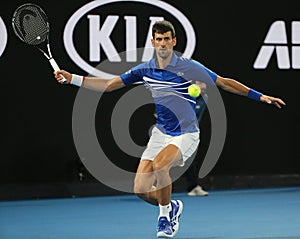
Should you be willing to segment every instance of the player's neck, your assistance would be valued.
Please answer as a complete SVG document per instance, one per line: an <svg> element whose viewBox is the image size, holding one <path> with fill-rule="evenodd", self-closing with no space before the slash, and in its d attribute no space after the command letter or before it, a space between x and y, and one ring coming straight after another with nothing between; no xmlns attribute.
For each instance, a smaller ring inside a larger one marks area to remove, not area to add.
<svg viewBox="0 0 300 239"><path fill-rule="evenodd" d="M170 54L167 58L163 58L159 56L157 56L156 61L156 63L157 67L163 69L171 62L172 58L172 54Z"/></svg>

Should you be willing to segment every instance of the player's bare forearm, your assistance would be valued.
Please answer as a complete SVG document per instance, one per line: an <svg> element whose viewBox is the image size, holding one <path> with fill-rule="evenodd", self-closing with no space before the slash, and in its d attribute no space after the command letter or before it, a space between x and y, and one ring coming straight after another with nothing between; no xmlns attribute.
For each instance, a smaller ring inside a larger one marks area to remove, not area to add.
<svg viewBox="0 0 300 239"><path fill-rule="evenodd" d="M287 104L282 100L283 99L262 94L258 95L258 93L260 92L251 91L253 90L238 81L228 78L226 78L218 76L217 80L216 81L217 86L221 87L222 89L232 93L240 95L249 97L250 98L254 98L249 96L249 92L251 93L255 92L256 96L259 95L258 96L257 100L260 101L264 102L268 104L272 104L276 106L278 108L283 108L281 107Z"/></svg>
<svg viewBox="0 0 300 239"><path fill-rule="evenodd" d="M229 78L219 77L219 75L216 81L217 86L218 86L224 90L232 93L244 96L247 96L249 91L249 87L248 87L237 81Z"/></svg>
<svg viewBox="0 0 300 239"><path fill-rule="evenodd" d="M96 91L105 92L110 92L123 87L125 86L123 82L119 76L116 77L111 79L106 79L95 77L88 77L78 76L70 73L64 70L58 70L60 71L55 71L54 73L56 80L60 83L62 83L63 77L67 80L65 83L70 84L74 84L78 86L82 87Z"/></svg>
<svg viewBox="0 0 300 239"><path fill-rule="evenodd" d="M84 81L82 85L82 87L96 91L106 92L107 91L113 91L109 89L109 80L99 78L95 77L85 77Z"/></svg>

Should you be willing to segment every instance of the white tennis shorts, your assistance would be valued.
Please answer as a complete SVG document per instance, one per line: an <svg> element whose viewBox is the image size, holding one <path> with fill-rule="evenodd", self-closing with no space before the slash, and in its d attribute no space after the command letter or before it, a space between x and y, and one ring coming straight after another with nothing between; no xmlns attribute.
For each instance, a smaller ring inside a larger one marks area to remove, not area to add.
<svg viewBox="0 0 300 239"><path fill-rule="evenodd" d="M141 160L151 160L153 161L154 159L162 149L166 147L167 145L172 144L176 146L180 149L182 156L182 161L179 166L184 166L185 162L196 150L198 146L200 141L199 138L199 132L187 133L177 136L172 136L165 134L158 129L157 127L153 127L151 136L146 148L142 155Z"/></svg>

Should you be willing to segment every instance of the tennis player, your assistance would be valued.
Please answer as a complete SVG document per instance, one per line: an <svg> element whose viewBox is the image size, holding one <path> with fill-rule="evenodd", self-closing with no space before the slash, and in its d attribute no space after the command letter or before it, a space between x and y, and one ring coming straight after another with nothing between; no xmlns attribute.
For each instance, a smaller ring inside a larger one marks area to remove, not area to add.
<svg viewBox="0 0 300 239"><path fill-rule="evenodd" d="M111 79L104 79L97 77L85 77L70 73L64 70L54 72L56 78L59 83L63 80L62 75L67 79L67 83L97 91L101 91L110 92L129 85L139 82L143 82L146 87L151 91L154 102L156 106L157 121L145 151L142 155L138 166L134 184L134 190L137 195L148 203L159 206L159 212L157 230L157 237L161 238L171 238L175 236L179 227L179 218L183 209L183 203L179 200L171 200L172 182L170 175L170 168L177 166L183 166L185 162L197 149L199 142L199 128L197 122L195 111L195 98L191 97L187 92L188 86L196 80L205 82L208 86L214 84L224 90L281 108L285 104L281 99L265 95L246 86L233 79L222 77L218 75L197 61L183 58L174 52L174 48L177 42L175 31L173 25L168 21L158 21L153 25L151 42L156 51L154 58L148 62L140 64L123 74Z"/></svg>

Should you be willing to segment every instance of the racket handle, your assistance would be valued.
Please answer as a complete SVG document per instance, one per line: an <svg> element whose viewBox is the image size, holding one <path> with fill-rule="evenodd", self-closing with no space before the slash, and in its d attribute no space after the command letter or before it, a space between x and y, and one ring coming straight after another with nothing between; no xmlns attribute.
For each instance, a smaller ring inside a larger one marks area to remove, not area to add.
<svg viewBox="0 0 300 239"><path fill-rule="evenodd" d="M49 58L49 61L53 69L56 71L60 70L60 69L56 62L52 57L50 60ZM62 83L61 81L62 84L68 81L62 76L63 78Z"/></svg>

